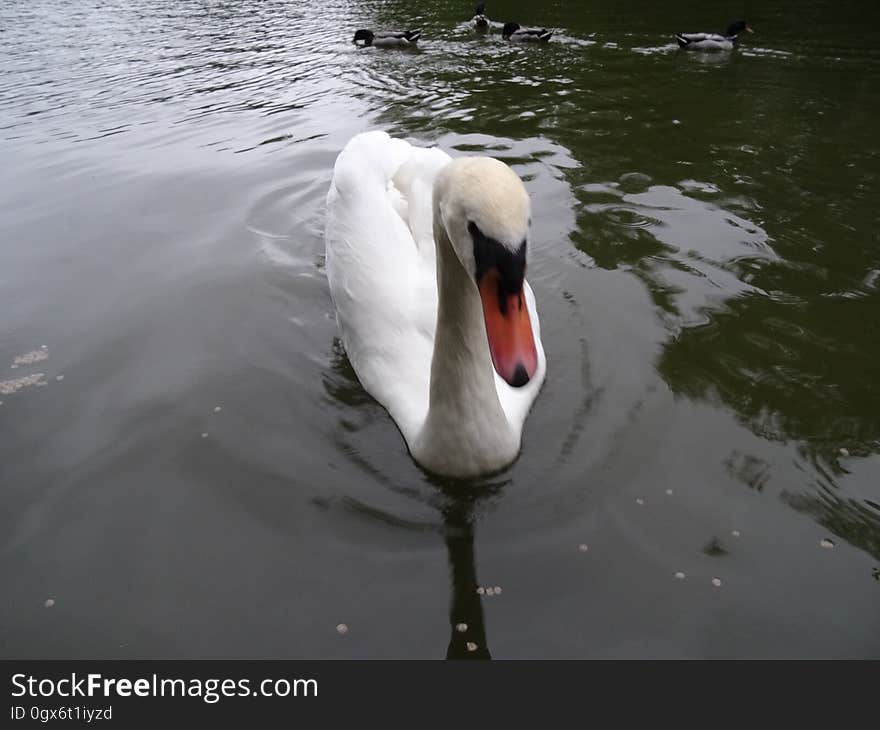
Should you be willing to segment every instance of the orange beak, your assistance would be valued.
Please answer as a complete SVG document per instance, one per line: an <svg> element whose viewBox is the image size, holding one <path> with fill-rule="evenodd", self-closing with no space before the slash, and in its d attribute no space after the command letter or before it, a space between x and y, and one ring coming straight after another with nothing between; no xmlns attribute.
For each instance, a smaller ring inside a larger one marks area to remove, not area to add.
<svg viewBox="0 0 880 730"><path fill-rule="evenodd" d="M535 373L538 359L525 297L522 287L514 294L503 293L501 289L501 278L496 268L486 272L481 278L478 286L482 302L485 323L490 351L495 370L511 386L520 387L528 383Z"/></svg>

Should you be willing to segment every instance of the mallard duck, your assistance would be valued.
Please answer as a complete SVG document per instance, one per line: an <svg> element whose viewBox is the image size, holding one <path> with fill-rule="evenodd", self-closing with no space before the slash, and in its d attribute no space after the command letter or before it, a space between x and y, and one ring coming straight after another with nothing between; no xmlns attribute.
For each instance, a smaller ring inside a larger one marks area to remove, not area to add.
<svg viewBox="0 0 880 730"><path fill-rule="evenodd" d="M326 272L345 351L362 386L386 409L399 428L415 461L434 474L463 478L496 472L514 461L520 449L523 424L545 378L546 364L535 297L525 275L531 243L529 194L518 175L502 161L484 156L452 158L438 148L419 148L379 130L354 136L337 158L326 202Z"/></svg>
<svg viewBox="0 0 880 730"><path fill-rule="evenodd" d="M508 22L503 26L502 33L503 39L513 42L547 42L553 34L553 30L541 29L525 29L515 22Z"/></svg>
<svg viewBox="0 0 880 730"><path fill-rule="evenodd" d="M360 29L355 32L354 39L355 44L362 40L364 46L388 47L403 47L412 46L416 44L421 34L421 30L394 31L380 31L376 32L366 29Z"/></svg>
<svg viewBox="0 0 880 730"><path fill-rule="evenodd" d="M752 34L752 30L744 20L738 20L731 23L723 34L711 33L678 33L675 37L680 47L684 49L707 51L717 50L728 51L733 49L737 41L737 37L744 30Z"/></svg>
<svg viewBox="0 0 880 730"><path fill-rule="evenodd" d="M489 20L485 14L485 3L483 2L477 6L474 12L474 16L470 22L473 28L479 31L486 31L489 27Z"/></svg>

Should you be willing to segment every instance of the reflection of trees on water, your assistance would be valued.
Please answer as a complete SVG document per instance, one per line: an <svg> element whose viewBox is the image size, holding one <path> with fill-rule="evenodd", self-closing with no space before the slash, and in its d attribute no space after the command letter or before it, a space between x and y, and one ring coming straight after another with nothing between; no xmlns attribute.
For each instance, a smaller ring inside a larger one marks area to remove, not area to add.
<svg viewBox="0 0 880 730"><path fill-rule="evenodd" d="M852 545L862 549L880 561L880 505L866 501L868 505L822 491L817 495L798 494L794 495L783 493L783 499L794 508L811 516L820 524Z"/></svg>
<svg viewBox="0 0 880 730"><path fill-rule="evenodd" d="M771 466L765 461L753 455L734 450L724 463L725 469L731 476L755 491L762 492L769 478Z"/></svg>
<svg viewBox="0 0 880 730"><path fill-rule="evenodd" d="M820 297L796 303L781 301L765 296L747 296L727 302L726 307L711 314L708 324L687 329L665 346L657 364L658 371L676 394L722 404L759 437L782 442L796 441L800 452L813 463L823 482L807 493L782 495L787 504L809 515L833 533L880 559L880 505L867 500L860 502L837 493L833 478L846 473L840 460L880 452L880 335L877 322L859 300ZM760 492L767 478L767 465L747 455L735 454L726 465L731 474Z"/></svg>
<svg viewBox="0 0 880 730"><path fill-rule="evenodd" d="M726 302L724 309L711 313L707 324L685 329L663 349L656 367L675 393L695 399L718 401L731 409L743 423L759 436L773 440L800 442L810 457L820 457L837 472L840 447L855 456L880 451L880 331L877 320L866 319L864 308L849 300L821 298L793 303L762 296L752 295Z"/></svg>

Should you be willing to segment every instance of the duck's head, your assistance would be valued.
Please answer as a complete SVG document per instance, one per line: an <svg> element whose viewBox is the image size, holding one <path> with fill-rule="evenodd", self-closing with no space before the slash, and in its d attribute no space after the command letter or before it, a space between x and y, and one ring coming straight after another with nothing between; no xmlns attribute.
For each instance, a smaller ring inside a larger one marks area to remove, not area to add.
<svg viewBox="0 0 880 730"><path fill-rule="evenodd" d="M725 36L730 37L736 36L744 31L751 33L753 32L752 28L743 20L737 20L730 23L725 33Z"/></svg>
<svg viewBox="0 0 880 730"><path fill-rule="evenodd" d="M502 37L505 39L509 39L512 34L519 30L521 26L517 23L511 21L504 24L502 31Z"/></svg>
<svg viewBox="0 0 880 730"><path fill-rule="evenodd" d="M355 32L353 42L356 43L359 41L363 41L367 45L371 44L375 36L373 32L367 29L360 29Z"/></svg>
<svg viewBox="0 0 880 730"><path fill-rule="evenodd" d="M537 370L538 358L524 291L530 217L530 199L520 178L505 164L489 157L470 157L453 160L440 174L434 191L436 211L457 256L479 294L491 358L496 372L511 386L520 387L529 382Z"/></svg>

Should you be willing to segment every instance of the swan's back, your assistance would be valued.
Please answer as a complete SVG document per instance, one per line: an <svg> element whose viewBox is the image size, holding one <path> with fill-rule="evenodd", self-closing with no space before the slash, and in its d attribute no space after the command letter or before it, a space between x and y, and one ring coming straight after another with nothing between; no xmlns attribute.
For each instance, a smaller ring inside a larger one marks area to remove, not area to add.
<svg viewBox="0 0 880 730"><path fill-rule="evenodd" d="M327 198L327 220L325 232L327 274L343 342L352 365L363 387L388 410L409 443L427 415L437 300L432 201L433 179L450 158L440 150L414 147L383 132L368 132L354 137L338 156Z"/></svg>

